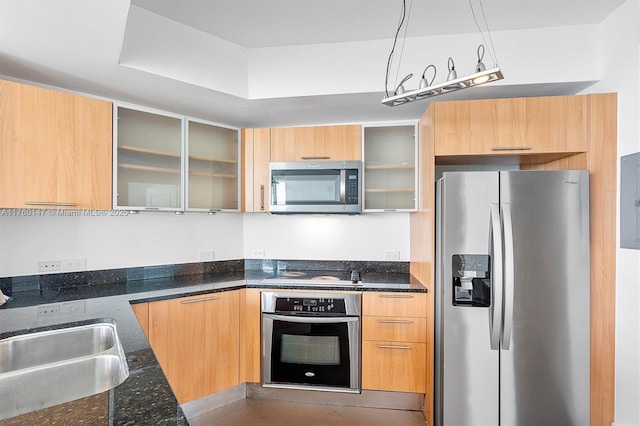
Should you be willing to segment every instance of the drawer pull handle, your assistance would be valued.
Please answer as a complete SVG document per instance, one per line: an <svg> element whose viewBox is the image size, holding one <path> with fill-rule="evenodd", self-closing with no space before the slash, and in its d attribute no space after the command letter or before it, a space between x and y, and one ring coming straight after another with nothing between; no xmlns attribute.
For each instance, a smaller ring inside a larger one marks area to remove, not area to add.
<svg viewBox="0 0 640 426"><path fill-rule="evenodd" d="M494 147L493 146L492 151L522 151L531 150L531 147L526 146L523 146L519 147Z"/></svg>
<svg viewBox="0 0 640 426"><path fill-rule="evenodd" d="M331 158L330 156L301 156L301 159L304 160L327 160Z"/></svg>
<svg viewBox="0 0 640 426"><path fill-rule="evenodd" d="M410 295L380 295L377 297L382 298L390 298L405 299L409 299L414 297Z"/></svg>
<svg viewBox="0 0 640 426"><path fill-rule="evenodd" d="M183 301L181 301L182 304L186 304L197 303L201 302L214 300L218 298L214 296L213 296L211 297L210 297L199 299Z"/></svg>
<svg viewBox="0 0 640 426"><path fill-rule="evenodd" d="M68 207L72 207L76 205L76 203L62 202L51 202L31 201L25 201L25 205L36 206L47 206Z"/></svg>
<svg viewBox="0 0 640 426"><path fill-rule="evenodd" d="M406 320L380 320L377 322L381 323L400 324L412 324L413 322L414 321Z"/></svg>
<svg viewBox="0 0 640 426"><path fill-rule="evenodd" d="M397 349L408 350L413 348L409 346L403 346L385 345L378 345L378 348L385 349Z"/></svg>

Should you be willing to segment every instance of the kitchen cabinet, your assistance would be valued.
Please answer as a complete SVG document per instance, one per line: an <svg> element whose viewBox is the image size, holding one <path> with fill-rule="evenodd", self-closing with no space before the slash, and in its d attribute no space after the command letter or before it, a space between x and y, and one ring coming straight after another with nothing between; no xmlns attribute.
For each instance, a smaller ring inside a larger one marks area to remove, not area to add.
<svg viewBox="0 0 640 426"><path fill-rule="evenodd" d="M0 208L42 208L97 209L107 210L111 208L111 182L112 158L111 154L112 124L112 103L57 91L6 81L0 81L0 204Z"/></svg>
<svg viewBox="0 0 640 426"><path fill-rule="evenodd" d="M358 125L338 125L334 126L320 126L277 128L271 129L271 161L278 162L301 161L336 161L361 160L361 141L362 127Z"/></svg>
<svg viewBox="0 0 640 426"><path fill-rule="evenodd" d="M255 383L261 383L261 372L260 368L261 362L261 290L257 289L242 289L240 297L240 383L250 382Z"/></svg>
<svg viewBox="0 0 640 426"><path fill-rule="evenodd" d="M230 210L239 210L239 197L239 130L192 120L187 121L187 187L187 210L203 210L207 211Z"/></svg>
<svg viewBox="0 0 640 426"><path fill-rule="evenodd" d="M417 149L416 136L416 123L403 125L363 126L363 133L364 193L364 211L415 211L417 199L416 194L417 181L416 166Z"/></svg>
<svg viewBox="0 0 640 426"><path fill-rule="evenodd" d="M115 152L116 173L114 186L116 190L113 203L115 207L139 210L183 210L183 197L182 188L184 187L182 154L183 150L183 121L180 117L116 106L115 111L115 123L114 130L116 137Z"/></svg>
<svg viewBox="0 0 640 426"><path fill-rule="evenodd" d="M557 153L564 155L586 151L588 138L588 107L587 98L583 96L556 96L549 97L501 99L443 102L434 103L433 112L436 157L449 156L470 156L483 155L502 156L515 155L522 156Z"/></svg>
<svg viewBox="0 0 640 426"><path fill-rule="evenodd" d="M239 344L240 290L235 290L167 300L149 303L149 339L154 352L179 402L184 403L239 384Z"/></svg>
<svg viewBox="0 0 640 426"><path fill-rule="evenodd" d="M270 187L269 164L271 160L271 129L267 128L260 129L243 129L242 134L242 154L243 170L242 195L242 206L241 211L246 212L269 212L269 193Z"/></svg>
<svg viewBox="0 0 640 426"><path fill-rule="evenodd" d="M372 390L425 393L427 380L427 315L426 294L418 293L410 293L364 292L363 297L362 336L362 388Z"/></svg>

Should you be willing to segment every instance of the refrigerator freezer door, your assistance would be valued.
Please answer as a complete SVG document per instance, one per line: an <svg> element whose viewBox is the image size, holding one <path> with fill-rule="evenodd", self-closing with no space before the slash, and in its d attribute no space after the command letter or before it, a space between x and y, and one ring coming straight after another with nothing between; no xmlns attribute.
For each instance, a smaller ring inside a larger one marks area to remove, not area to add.
<svg viewBox="0 0 640 426"><path fill-rule="evenodd" d="M506 290L505 299L513 298L513 323L510 348L501 350L500 399L500 425L585 425L590 423L589 410L590 371L589 318L589 256L588 171L520 171L500 173L500 202L510 204L513 232L514 267L515 276L513 293Z"/></svg>
<svg viewBox="0 0 640 426"><path fill-rule="evenodd" d="M498 173L494 172L446 173L439 183L437 214L438 227L437 231L436 320L436 425L497 425L499 409L499 351L490 349L490 307L471 304L454 306L453 299L455 278L453 272L453 260L466 256L476 265L467 266L468 271L456 271L456 275L461 276L480 274L484 266L478 267L478 263L489 254L489 239L490 205L499 203Z"/></svg>

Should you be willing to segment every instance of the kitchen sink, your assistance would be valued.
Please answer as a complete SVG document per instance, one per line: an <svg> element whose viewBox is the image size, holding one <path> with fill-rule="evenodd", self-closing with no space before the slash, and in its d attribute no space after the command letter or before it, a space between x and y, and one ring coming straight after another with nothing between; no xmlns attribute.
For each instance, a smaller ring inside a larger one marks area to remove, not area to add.
<svg viewBox="0 0 640 426"><path fill-rule="evenodd" d="M76 324L50 330L22 334L5 338L0 341L0 420L106 391L122 383L129 375L128 367L118 335L115 323L109 320L93 321L80 325Z"/></svg>

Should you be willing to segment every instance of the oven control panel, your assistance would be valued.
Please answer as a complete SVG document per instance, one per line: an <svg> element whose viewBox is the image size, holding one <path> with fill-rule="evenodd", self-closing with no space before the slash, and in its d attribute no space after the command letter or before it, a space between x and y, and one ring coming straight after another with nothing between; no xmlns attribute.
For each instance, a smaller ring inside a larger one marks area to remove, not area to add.
<svg viewBox="0 0 640 426"><path fill-rule="evenodd" d="M345 299L335 298L314 298L292 297L278 297L275 301L275 309L276 313L306 313L342 315L346 315Z"/></svg>

